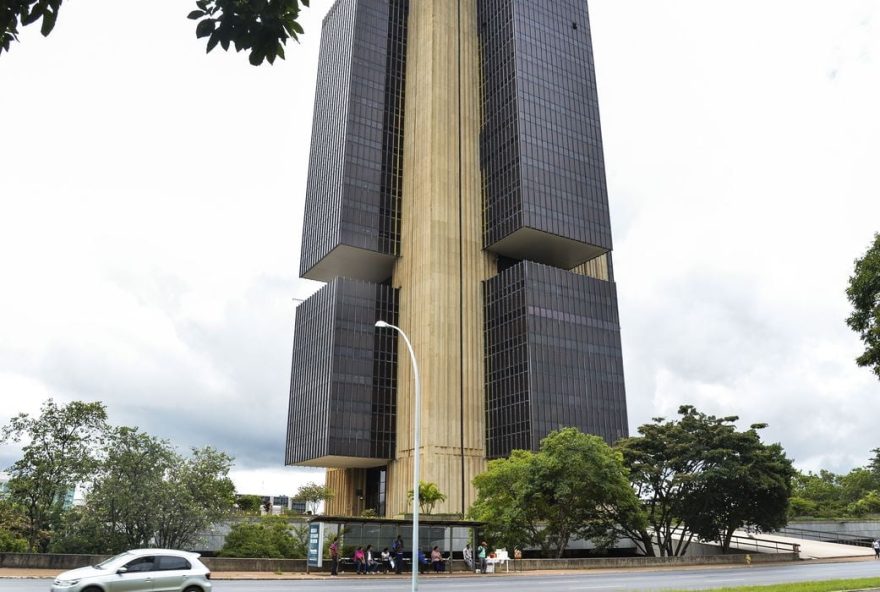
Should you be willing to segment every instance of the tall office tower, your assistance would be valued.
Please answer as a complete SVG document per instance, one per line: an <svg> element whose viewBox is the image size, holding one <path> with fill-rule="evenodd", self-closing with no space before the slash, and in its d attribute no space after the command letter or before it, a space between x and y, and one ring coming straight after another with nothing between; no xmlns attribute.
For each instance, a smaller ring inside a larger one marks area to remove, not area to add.
<svg viewBox="0 0 880 592"><path fill-rule="evenodd" d="M328 283L297 309L290 395L286 464L328 467L327 483L337 494L326 510L332 514L358 514L368 508L388 517L408 512L414 454L421 455L421 480L436 483L447 498L436 511L463 514L474 500L473 477L485 469L487 459L502 457L518 448L533 449L553 429L571 425L613 441L628 434L616 292L611 261L611 237L587 4L583 0L338 0L324 19L309 169L300 275ZM373 327L378 319L400 326L410 338L418 360L422 383L421 446L412 450L413 375L410 360L393 330Z"/></svg>

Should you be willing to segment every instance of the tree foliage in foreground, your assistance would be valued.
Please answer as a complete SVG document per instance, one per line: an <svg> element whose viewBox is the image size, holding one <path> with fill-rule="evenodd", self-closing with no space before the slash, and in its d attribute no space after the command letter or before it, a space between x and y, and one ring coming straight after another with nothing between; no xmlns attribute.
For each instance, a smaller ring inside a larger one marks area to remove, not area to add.
<svg viewBox="0 0 880 592"><path fill-rule="evenodd" d="M41 406L40 416L34 417L24 413L12 418L0 433L0 443L25 441L21 458L6 470L10 475L8 486L10 499L23 509L26 519L26 539L30 550L47 551L52 531L61 523L65 498L77 485L91 477L99 464L99 455L107 428L104 404L75 401L62 406L49 399Z"/></svg>
<svg viewBox="0 0 880 592"><path fill-rule="evenodd" d="M623 439L618 445L629 471L633 486L642 503L647 525L639 529L629 529L622 523L622 528L646 555L653 556L657 547L661 556L681 556L695 537L719 541L727 551L733 530L751 524L769 530L785 524L794 471L780 446L762 444L757 431L765 426L759 423L741 433L734 424L738 416L717 417L700 413L692 405L679 408L680 419L669 421L659 418L638 428L639 436Z"/></svg>
<svg viewBox="0 0 880 592"><path fill-rule="evenodd" d="M307 553L308 527L305 523L292 523L284 516L266 516L255 522L241 522L234 525L226 537L224 545L219 554L225 557L267 558L305 558Z"/></svg>
<svg viewBox="0 0 880 592"><path fill-rule="evenodd" d="M53 548L58 551L114 554L127 549L154 546L169 548L185 548L195 543L198 534L214 522L228 514L233 505L234 487L227 475L232 461L226 454L209 447L194 450L189 457L182 457L166 440L161 440L132 428L123 427L115 430L108 443L106 460L86 497L84 506L69 514L62 533Z"/></svg>
<svg viewBox="0 0 880 592"><path fill-rule="evenodd" d="M855 261L853 274L850 278L846 292L853 309L852 313L846 320L848 326L859 334L866 350L856 359L858 366L867 367L880 379L880 233L876 233L873 242L863 257Z"/></svg>
<svg viewBox="0 0 880 592"><path fill-rule="evenodd" d="M265 59L272 65L277 57L284 59L284 47L289 38L296 40L303 30L297 19L302 7L308 7L310 0L197 0L196 9L189 13L188 18L199 21L196 27L196 38L207 38L207 53L219 44L226 51L232 46L238 51L249 51L249 62L253 65L261 65ZM48 36L55 27L62 0L1 0L0 5L0 54L9 51L12 41L18 41L19 27L41 22L41 35Z"/></svg>
<svg viewBox="0 0 880 592"><path fill-rule="evenodd" d="M11 501L7 499L0 498L0 553L5 552L26 552L28 549L28 542L26 538L27 528L24 512Z"/></svg>
<svg viewBox="0 0 880 592"><path fill-rule="evenodd" d="M589 538L600 545L613 543L616 524L624 521L632 530L644 527L637 500L630 486L620 454L614 451L599 437L583 434L572 427L550 433L542 442L538 453L516 449L509 458L490 461L488 470L473 480L479 494L469 514L472 518L486 522L485 536L495 544L510 548L527 545L540 547L544 555L561 557L572 537Z"/></svg>
<svg viewBox="0 0 880 592"><path fill-rule="evenodd" d="M105 407L100 403L73 402L60 406L50 399L42 405L39 416L18 415L0 430L0 442L23 442L21 458L9 468L8 496L0 501L0 550L21 550L23 540L27 550L81 553L115 553L127 548L148 546L185 547L211 523L224 516L233 508L233 485L227 475L231 465L231 457L210 447L193 450L189 456L179 455L170 444L133 428L112 428L107 425ZM84 506L72 507L66 503L78 485L86 492Z"/></svg>

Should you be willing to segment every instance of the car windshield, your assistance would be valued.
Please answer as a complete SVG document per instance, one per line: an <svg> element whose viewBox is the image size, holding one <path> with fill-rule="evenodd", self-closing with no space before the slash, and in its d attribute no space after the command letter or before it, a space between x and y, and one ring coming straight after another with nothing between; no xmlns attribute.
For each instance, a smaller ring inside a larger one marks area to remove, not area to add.
<svg viewBox="0 0 880 592"><path fill-rule="evenodd" d="M125 552L109 558L98 564L93 567L100 569L104 569L119 559L128 556L132 554L129 552Z"/></svg>

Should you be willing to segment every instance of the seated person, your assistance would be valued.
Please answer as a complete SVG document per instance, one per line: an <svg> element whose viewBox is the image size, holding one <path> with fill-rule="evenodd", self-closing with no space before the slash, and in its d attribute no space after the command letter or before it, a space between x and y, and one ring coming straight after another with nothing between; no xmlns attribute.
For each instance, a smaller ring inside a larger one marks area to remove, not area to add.
<svg viewBox="0 0 880 592"><path fill-rule="evenodd" d="M417 553L417 558L420 572L430 564L424 553L420 548Z"/></svg>
<svg viewBox="0 0 880 592"><path fill-rule="evenodd" d="M388 547L384 547L382 551L380 557L380 568L384 574L385 573L394 568L393 561L390 553Z"/></svg>
<svg viewBox="0 0 880 592"><path fill-rule="evenodd" d="M379 565L374 556L372 549L372 545L368 544L364 550L366 571L367 574L371 574L377 572Z"/></svg>
<svg viewBox="0 0 880 592"><path fill-rule="evenodd" d="M353 559L356 566L356 574L366 574L366 569L365 554L362 546L358 546L354 554Z"/></svg>
<svg viewBox="0 0 880 592"><path fill-rule="evenodd" d="M445 570L445 565L442 556L438 546L434 546L431 552L431 563L433 567L435 572L441 572Z"/></svg>

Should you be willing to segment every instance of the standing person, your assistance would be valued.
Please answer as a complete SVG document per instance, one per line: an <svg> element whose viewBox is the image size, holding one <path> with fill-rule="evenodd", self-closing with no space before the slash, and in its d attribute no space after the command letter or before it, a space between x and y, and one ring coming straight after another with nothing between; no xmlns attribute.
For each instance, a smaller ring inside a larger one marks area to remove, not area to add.
<svg viewBox="0 0 880 592"><path fill-rule="evenodd" d="M383 573L387 573L391 569L394 567L390 552L387 546L382 551L380 556L381 560L381 568Z"/></svg>
<svg viewBox="0 0 880 592"><path fill-rule="evenodd" d="M880 559L880 539L878 539L874 541L872 546L875 553L875 559Z"/></svg>
<svg viewBox="0 0 880 592"><path fill-rule="evenodd" d="M473 555L473 551L469 543L467 543L463 551L463 558L469 570L474 571Z"/></svg>
<svg viewBox="0 0 880 592"><path fill-rule="evenodd" d="M392 553L394 557L395 574L401 574L401 572L403 561L404 543L403 545L402 535L398 535L396 539L392 543Z"/></svg>
<svg viewBox="0 0 880 592"><path fill-rule="evenodd" d="M329 548L330 557L331 561L331 569L330 576L337 576L338 571L339 549L338 541L338 537L334 537L332 542Z"/></svg>
<svg viewBox="0 0 880 592"><path fill-rule="evenodd" d="M353 559L356 566L356 572L359 576L361 573L366 574L366 570L365 555L362 546L358 546L354 554Z"/></svg>
<svg viewBox="0 0 880 592"><path fill-rule="evenodd" d="M479 560L480 564L480 571L483 575L487 573L487 544L484 540L477 548L477 556Z"/></svg>

